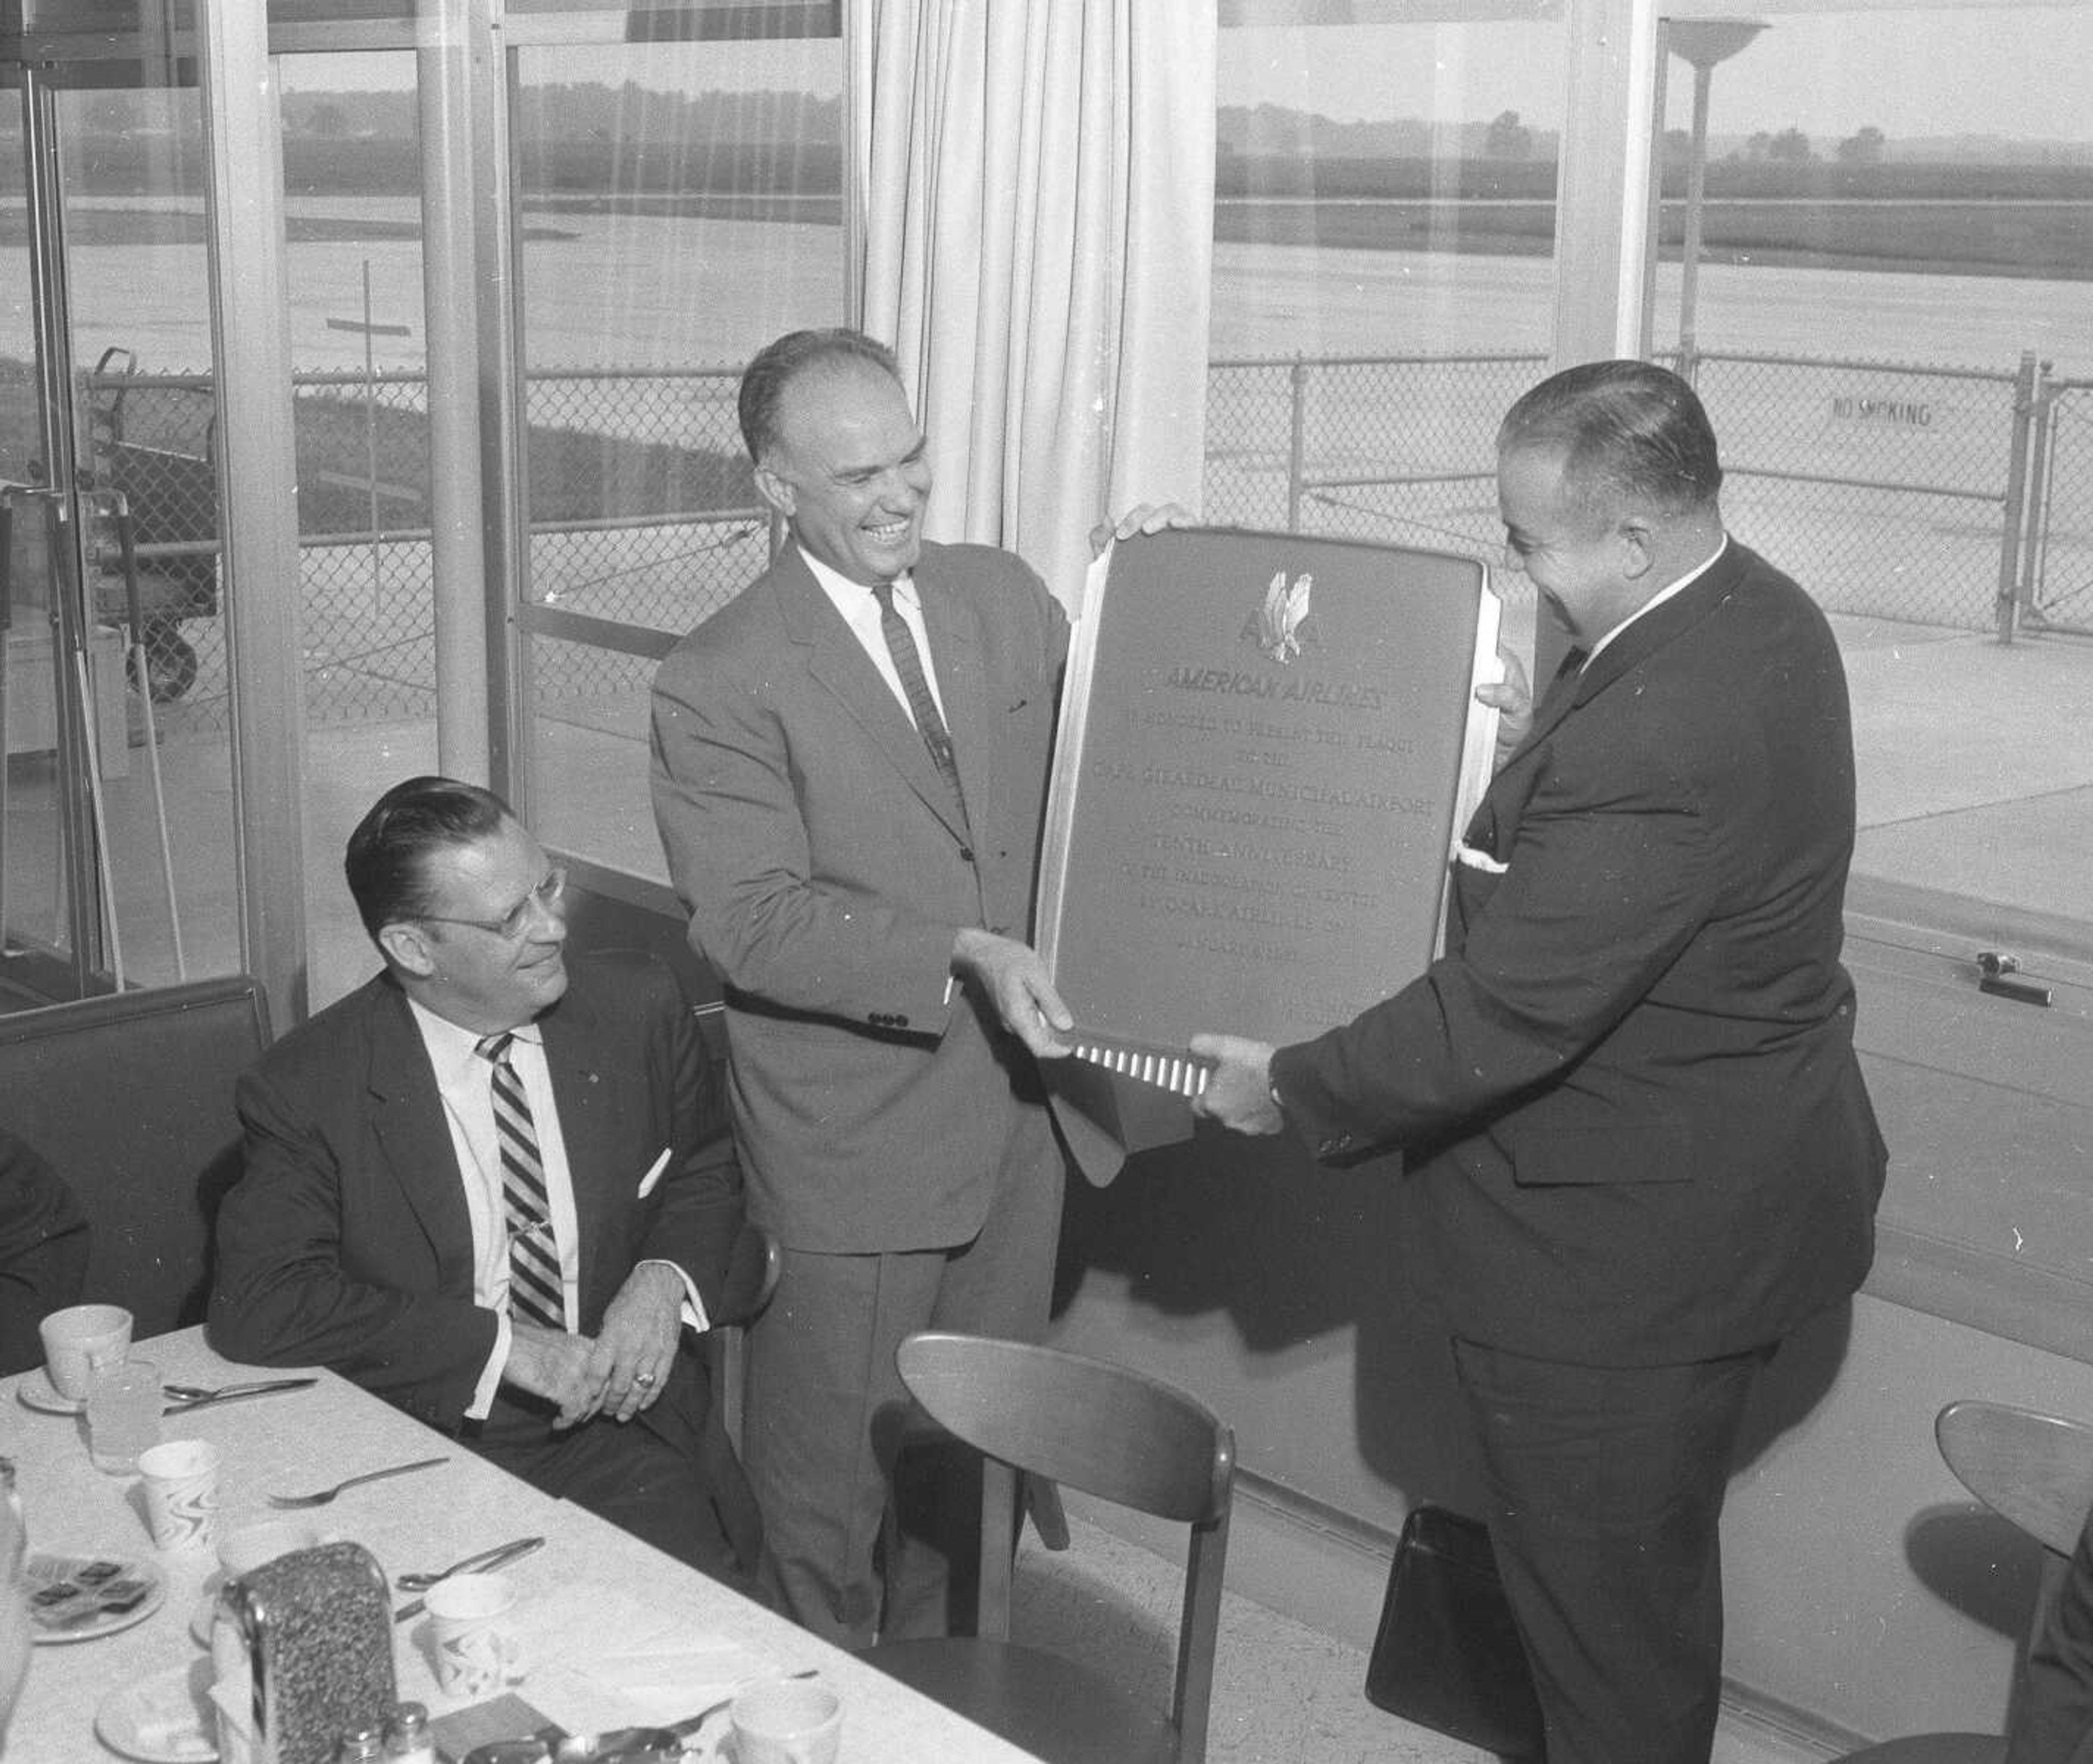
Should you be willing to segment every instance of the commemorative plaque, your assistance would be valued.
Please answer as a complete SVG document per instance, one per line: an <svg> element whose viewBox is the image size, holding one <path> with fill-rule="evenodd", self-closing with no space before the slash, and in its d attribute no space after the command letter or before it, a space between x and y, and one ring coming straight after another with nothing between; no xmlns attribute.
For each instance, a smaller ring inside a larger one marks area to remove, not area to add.
<svg viewBox="0 0 2093 1764"><path fill-rule="evenodd" d="M1092 567L1068 665L1042 850L1038 944L1076 1019L1080 1068L1056 1087L1131 1149L1185 1136L1205 1071L1185 1051L1192 1034L1210 1029L1285 1043L1347 1020L1421 973L1438 949L1452 847L1488 777L1497 717L1472 698L1476 684L1497 678L1497 602L1480 561L1449 554L1291 535L1180 528L1118 543Z"/></svg>

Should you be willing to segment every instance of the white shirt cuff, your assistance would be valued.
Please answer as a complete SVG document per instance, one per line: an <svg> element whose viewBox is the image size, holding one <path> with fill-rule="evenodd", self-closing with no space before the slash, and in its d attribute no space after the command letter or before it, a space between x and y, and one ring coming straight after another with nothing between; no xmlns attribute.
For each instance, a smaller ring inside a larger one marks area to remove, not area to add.
<svg viewBox="0 0 2093 1764"><path fill-rule="evenodd" d="M695 1331L703 1333L710 1327L704 1306L696 1284L680 1266L664 1259L644 1259L635 1266L659 1265L670 1268L678 1277L684 1287L685 1298L681 1314L682 1322Z"/></svg>
<svg viewBox="0 0 2093 1764"><path fill-rule="evenodd" d="M465 1415L465 1419L483 1419L489 1414L494 1398L500 1385L514 1337L510 1319L505 1312L496 1311L497 1333L490 1356Z"/></svg>

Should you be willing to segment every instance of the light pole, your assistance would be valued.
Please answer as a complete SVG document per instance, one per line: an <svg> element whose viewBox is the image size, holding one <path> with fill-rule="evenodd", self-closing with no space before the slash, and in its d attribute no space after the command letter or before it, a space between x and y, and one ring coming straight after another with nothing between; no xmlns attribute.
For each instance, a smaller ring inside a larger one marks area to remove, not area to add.
<svg viewBox="0 0 2093 1764"><path fill-rule="evenodd" d="M1738 18L1671 20L1667 28L1670 50L1689 63L1694 69L1693 106L1682 256L1679 317L1679 354L1681 375L1692 379L1696 358L1695 317L1706 165L1709 100L1714 66L1744 49L1766 26L1764 21Z"/></svg>

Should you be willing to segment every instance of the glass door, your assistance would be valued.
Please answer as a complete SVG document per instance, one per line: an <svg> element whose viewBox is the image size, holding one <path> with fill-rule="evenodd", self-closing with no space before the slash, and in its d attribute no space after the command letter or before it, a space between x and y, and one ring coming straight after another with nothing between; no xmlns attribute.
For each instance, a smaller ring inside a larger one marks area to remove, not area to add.
<svg viewBox="0 0 2093 1764"><path fill-rule="evenodd" d="M214 450L215 394L209 317L201 117L196 92L144 38L103 37L0 41L8 89L0 106L0 177L7 180L8 221L0 239L0 512L4 520L4 765L0 765L0 1007L234 971L240 960Z"/></svg>

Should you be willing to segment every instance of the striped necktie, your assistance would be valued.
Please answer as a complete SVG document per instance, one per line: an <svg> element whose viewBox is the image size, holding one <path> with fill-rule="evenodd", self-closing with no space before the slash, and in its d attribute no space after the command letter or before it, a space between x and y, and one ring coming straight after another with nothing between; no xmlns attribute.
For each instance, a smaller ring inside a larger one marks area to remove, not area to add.
<svg viewBox="0 0 2093 1764"><path fill-rule="evenodd" d="M512 1317L557 1330L565 1328L562 1282L552 1234L548 1194L532 1116L524 1088L509 1055L514 1034L504 1031L480 1038L474 1051L492 1066L491 1090L501 1163L505 1219L509 1257L509 1307Z"/></svg>
<svg viewBox="0 0 2093 1764"><path fill-rule="evenodd" d="M892 583L873 584L872 592L879 605L882 633L916 726L964 822L967 815L952 741L932 694L911 629L894 605Z"/></svg>

